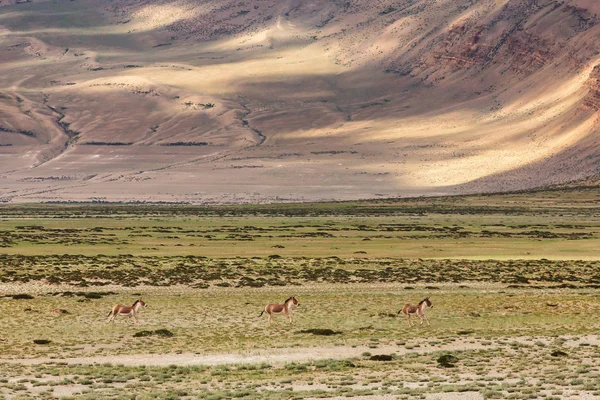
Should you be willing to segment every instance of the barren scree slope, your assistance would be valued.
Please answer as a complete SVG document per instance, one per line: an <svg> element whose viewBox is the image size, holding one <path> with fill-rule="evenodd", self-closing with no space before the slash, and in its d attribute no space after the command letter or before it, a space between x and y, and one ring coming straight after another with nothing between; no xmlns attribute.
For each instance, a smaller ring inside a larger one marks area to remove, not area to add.
<svg viewBox="0 0 600 400"><path fill-rule="evenodd" d="M350 0L346 1L116 0L109 1L83 0L0 0L0 201L46 201L67 200L228 202L343 199L524 189L582 178L600 172L599 120L600 98L600 3L594 0Z"/></svg>

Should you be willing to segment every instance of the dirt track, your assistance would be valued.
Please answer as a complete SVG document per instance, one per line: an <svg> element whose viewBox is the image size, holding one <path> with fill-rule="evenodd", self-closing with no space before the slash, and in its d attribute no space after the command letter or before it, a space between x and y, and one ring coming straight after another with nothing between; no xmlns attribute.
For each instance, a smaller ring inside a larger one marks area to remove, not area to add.
<svg viewBox="0 0 600 400"><path fill-rule="evenodd" d="M215 354L197 354L193 353L171 354L144 354L66 358L62 359L54 358L6 359L0 359L0 363L15 363L29 365L57 362L72 364L100 364L109 363L128 366L160 366L177 365L181 366L198 365L211 365L268 363L274 365L279 365L291 362L307 362L311 360L326 359L344 359L356 357L360 357L362 353L367 352L374 354L392 354L401 355L411 353L427 353L439 351L466 350L476 350L495 346L485 346L478 342L471 343L462 340L453 344L437 346L424 346L420 348L407 350L401 346L380 346L376 349L365 346L353 347L348 346L304 348L285 348L269 350L254 350L241 353Z"/></svg>

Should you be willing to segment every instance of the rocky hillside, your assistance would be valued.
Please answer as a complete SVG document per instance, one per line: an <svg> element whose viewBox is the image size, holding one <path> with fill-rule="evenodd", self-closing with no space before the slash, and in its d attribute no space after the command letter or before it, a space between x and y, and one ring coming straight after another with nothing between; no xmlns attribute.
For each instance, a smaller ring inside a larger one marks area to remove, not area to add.
<svg viewBox="0 0 600 400"><path fill-rule="evenodd" d="M577 180L600 173L599 117L600 101L600 3L594 0L463 0L447 2L430 0L265 1L115 0L101 2L89 0L0 0L0 160L0 192L4 201L91 200L226 202L338 199L516 190Z"/></svg>

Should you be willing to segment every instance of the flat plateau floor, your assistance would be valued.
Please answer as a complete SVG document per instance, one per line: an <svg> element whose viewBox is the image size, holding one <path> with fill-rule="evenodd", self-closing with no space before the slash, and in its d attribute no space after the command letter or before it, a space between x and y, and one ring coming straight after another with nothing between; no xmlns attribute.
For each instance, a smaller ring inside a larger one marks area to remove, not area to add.
<svg viewBox="0 0 600 400"><path fill-rule="evenodd" d="M0 399L121 399L313 399L319 398L376 400L387 399L600 399L600 322L598 318L600 277L600 225L597 188L506 195L328 204L219 207L120 205L50 205L4 206L0 208ZM280 315L270 327L265 316L258 317L266 303L280 303L293 294L301 303L294 313L294 325ZM428 295L434 306L426 311L431 324L410 326L399 311L404 303L416 303ZM141 297L149 305L139 312L139 325L124 317L107 324L107 314L115 303L129 304Z"/></svg>

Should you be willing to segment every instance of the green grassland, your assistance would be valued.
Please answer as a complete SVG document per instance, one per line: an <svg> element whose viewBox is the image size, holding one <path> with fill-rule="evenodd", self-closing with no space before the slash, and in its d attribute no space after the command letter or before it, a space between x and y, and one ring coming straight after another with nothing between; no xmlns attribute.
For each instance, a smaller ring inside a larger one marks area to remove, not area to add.
<svg viewBox="0 0 600 400"><path fill-rule="evenodd" d="M430 339L444 340L458 335L485 338L529 336L548 336L562 334L592 334L598 330L600 322L589 318L600 305L600 301L592 290L545 290L460 288L429 288L418 286L413 289L396 288L391 285L337 285L312 288L298 287L288 290L225 289L197 291L183 288L147 289L143 293L122 290L115 292L62 292L46 293L27 300L8 298L2 301L2 314L7 316L12 308L20 311L3 322L4 339L0 344L1 354L7 357L51 357L56 359L93 355L127 355L140 353L189 352L204 354L259 349L342 345L349 346L363 345L371 341L392 344L398 340L417 339L415 335L424 334ZM429 311L432 326L412 327L397 313L405 301L418 300L426 292L434 301L434 308ZM283 302L290 291L302 302L296 311L295 324L291 326L285 317L276 317L276 323L269 327L266 317L257 317L267 302ZM106 317L114 303L124 299L134 299L141 293L149 306L140 313L140 324L118 317L115 324L106 325ZM137 338L132 334L144 330L154 331L165 328L175 334L167 339ZM329 329L337 333L325 336L309 333L316 329ZM41 347L33 343L38 338L52 341ZM273 335L277 336L277 343L273 345Z"/></svg>
<svg viewBox="0 0 600 400"><path fill-rule="evenodd" d="M599 394L594 384L598 377L600 257L600 189L582 188L498 195L408 199L340 203L215 206L116 204L4 205L0 207L0 305L2 324L0 340L0 397L11 398L317 398L341 396L390 395L400 398L425 398L433 393L477 392L486 398L593 398ZM300 353L316 352L315 359L150 366L120 365L120 361L139 355L216 356L230 354L268 354L296 349ZM280 316L272 327L259 314L267 302L280 302L293 294L301 301L293 325ZM429 295L435 307L429 311L431 326L410 327L397 312L405 302L416 302ZM113 303L131 303L141 295L149 306L141 311L139 326L122 317L110 325L105 320ZM456 358L449 367L438 360L446 353ZM336 357L318 357L318 349L325 349ZM391 356L385 361L371 360L372 354Z"/></svg>
<svg viewBox="0 0 600 400"><path fill-rule="evenodd" d="M0 244L5 254L35 255L56 255L60 254L157 256L192 255L215 258L242 257L264 257L275 254L285 257L401 258L478 259L558 259L599 260L600 255L597 250L600 243L600 195L593 189L496 195L312 204L287 204L209 207L192 206L104 205L37 205L0 207Z"/></svg>

